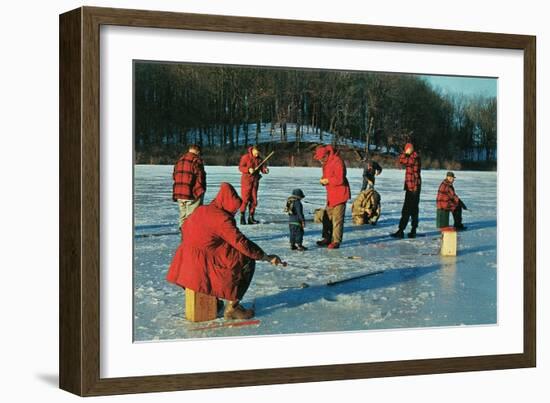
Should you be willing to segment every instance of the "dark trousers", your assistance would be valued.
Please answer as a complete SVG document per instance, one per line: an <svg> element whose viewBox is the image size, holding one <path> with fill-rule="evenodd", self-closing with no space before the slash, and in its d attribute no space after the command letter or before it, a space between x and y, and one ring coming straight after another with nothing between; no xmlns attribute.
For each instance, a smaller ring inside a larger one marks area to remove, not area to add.
<svg viewBox="0 0 550 403"><path fill-rule="evenodd" d="M299 223L293 224L295 223L291 223L289 224L290 236L290 244L293 244L302 245L303 241L304 230L303 229Z"/></svg>
<svg viewBox="0 0 550 403"><path fill-rule="evenodd" d="M449 213L452 213L454 221L454 227L458 228L462 226L462 211L463 209L461 205L458 205L454 211L441 209L437 209L436 214L436 224L437 228L440 228L449 226Z"/></svg>
<svg viewBox="0 0 550 403"><path fill-rule="evenodd" d="M414 231L418 226L419 209L420 195L420 188L417 192L406 191L405 198L401 214L401 218L399 224L399 229L403 231L406 227L408 223L409 219L411 219L411 226Z"/></svg>
<svg viewBox="0 0 550 403"><path fill-rule="evenodd" d="M243 267L241 270L241 278L238 285L237 290L237 296L238 300L242 300L243 297L250 285L255 271L255 260L250 259Z"/></svg>
<svg viewBox="0 0 550 403"><path fill-rule="evenodd" d="M462 206L459 204L456 209L452 212L454 222L454 226L457 227L463 226L462 225Z"/></svg>

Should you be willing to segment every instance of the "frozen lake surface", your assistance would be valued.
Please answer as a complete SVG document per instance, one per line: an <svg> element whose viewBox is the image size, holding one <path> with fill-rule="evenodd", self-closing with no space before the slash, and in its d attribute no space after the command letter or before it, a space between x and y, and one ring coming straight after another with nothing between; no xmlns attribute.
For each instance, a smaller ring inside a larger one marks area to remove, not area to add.
<svg viewBox="0 0 550 403"><path fill-rule="evenodd" d="M496 173L456 171L455 189L470 209L464 212L464 223L469 230L459 233L459 255L453 258L444 258L439 255L439 232L435 226L435 196L446 171L424 170L420 209L419 239L394 240L387 235L396 230L404 197L403 184L404 170L385 169L377 179L376 187L382 198L382 215L377 226L354 226L351 221L351 199L347 206L343 245L339 250L318 249L314 243L321 236L321 225L312 223L313 210L325 204L325 189L318 184L321 168L296 168L274 167L261 180L256 218L263 224L241 227L241 231L258 244L268 253L278 254L290 264L285 268L272 266L268 263L258 262L254 279L243 301L244 306L256 305L256 318L262 322L253 326L196 330L217 323L224 323L223 319L201 323L189 323L184 316L184 293L182 289L167 282L164 278L180 239L177 232L178 206L171 201L172 166L135 166L134 307L134 341L144 341L192 338L349 331L383 329L495 324L497 320L496 191ZM289 246L287 217L283 212L286 200L292 189L300 187L306 195L304 209L308 220L303 243L311 249L305 252L290 251ZM220 182L230 182L240 192L240 174L236 167L210 167L206 167L208 187L205 204L217 194ZM354 199L359 193L362 179L360 169L348 169L348 175ZM381 273L332 286L326 283L377 271ZM308 288L297 288L304 283L308 284Z"/></svg>

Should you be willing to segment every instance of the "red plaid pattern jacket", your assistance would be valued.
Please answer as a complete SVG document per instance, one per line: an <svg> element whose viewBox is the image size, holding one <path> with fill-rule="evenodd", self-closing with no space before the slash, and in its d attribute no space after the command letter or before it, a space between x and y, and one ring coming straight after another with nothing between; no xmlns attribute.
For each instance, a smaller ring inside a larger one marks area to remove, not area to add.
<svg viewBox="0 0 550 403"><path fill-rule="evenodd" d="M401 154L399 158L399 164L406 166L404 189L413 192L420 190L421 180L421 162L419 154L416 151L408 156L404 153Z"/></svg>
<svg viewBox="0 0 550 403"><path fill-rule="evenodd" d="M192 152L187 152L180 157L176 163L173 170L173 193L172 197L173 201L177 201L178 199L187 200L196 200L206 192L206 174L203 162L201 158Z"/></svg>
<svg viewBox="0 0 550 403"><path fill-rule="evenodd" d="M453 185L445 179L440 185L438 191L436 201L437 209L440 209L448 211L454 211L458 206L460 202L459 198L455 192Z"/></svg>

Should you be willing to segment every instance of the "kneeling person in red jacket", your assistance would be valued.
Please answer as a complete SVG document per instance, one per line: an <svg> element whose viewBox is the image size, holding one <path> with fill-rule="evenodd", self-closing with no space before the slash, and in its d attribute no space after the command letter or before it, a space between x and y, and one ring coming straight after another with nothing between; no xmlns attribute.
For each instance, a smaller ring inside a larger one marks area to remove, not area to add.
<svg viewBox="0 0 550 403"><path fill-rule="evenodd" d="M335 249L339 248L343 238L344 219L346 202L350 199L351 195L350 188L346 175L346 167L344 162L337 151L330 145L317 147L314 155L314 159L320 161L322 165L322 177L320 180L321 185L325 186L327 194L327 203L323 220L323 239L317 242L317 245L331 249Z"/></svg>
<svg viewBox="0 0 550 403"><path fill-rule="evenodd" d="M234 217L241 204L241 200L232 186L228 183L222 183L218 194L214 200L208 205L198 207L183 225L183 240L177 249L167 275L167 281L192 290L228 301L224 314L224 319L249 319L255 315L254 309L246 309L239 303L248 289L254 273L256 260L268 261L275 265L283 264L281 260L277 255L267 255L258 245L246 238L238 229Z"/></svg>

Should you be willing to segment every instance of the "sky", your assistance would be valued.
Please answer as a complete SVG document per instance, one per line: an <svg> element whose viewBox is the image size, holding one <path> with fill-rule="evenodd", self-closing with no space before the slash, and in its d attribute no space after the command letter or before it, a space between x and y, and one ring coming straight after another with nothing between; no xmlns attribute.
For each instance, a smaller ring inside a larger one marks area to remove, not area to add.
<svg viewBox="0 0 550 403"><path fill-rule="evenodd" d="M485 96L496 97L497 93L497 79L493 78L462 77L458 76L437 76L423 75L422 77L435 88L439 88L443 93L458 94L462 93L463 95L474 96L480 95Z"/></svg>

